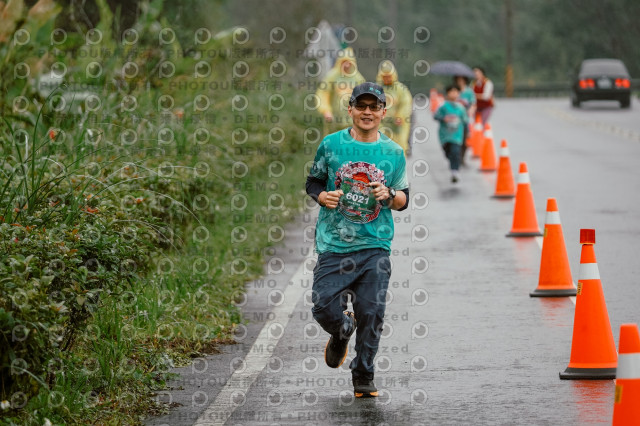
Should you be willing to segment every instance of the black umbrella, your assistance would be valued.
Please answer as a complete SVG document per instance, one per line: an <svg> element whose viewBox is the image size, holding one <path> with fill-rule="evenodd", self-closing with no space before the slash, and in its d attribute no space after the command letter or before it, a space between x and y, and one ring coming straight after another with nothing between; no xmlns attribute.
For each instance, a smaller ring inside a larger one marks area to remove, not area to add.
<svg viewBox="0 0 640 426"><path fill-rule="evenodd" d="M430 72L431 74L442 75L461 76L473 78L475 76L473 71L470 67L463 63L458 61L439 61L431 65Z"/></svg>

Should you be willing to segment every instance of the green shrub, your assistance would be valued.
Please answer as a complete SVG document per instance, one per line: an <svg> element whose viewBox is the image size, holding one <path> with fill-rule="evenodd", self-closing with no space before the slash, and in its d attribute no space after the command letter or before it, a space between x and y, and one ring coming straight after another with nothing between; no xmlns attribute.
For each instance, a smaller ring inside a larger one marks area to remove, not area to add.
<svg viewBox="0 0 640 426"><path fill-rule="evenodd" d="M236 325L244 321L235 302L244 291L244 283L263 274L263 255L270 245L269 227L282 226L302 209L303 189L302 123L291 120L305 95L284 83L275 90L247 89L249 83L268 79L269 61L252 56L245 59L253 72L244 79L232 78L227 56L210 59L212 74L206 78L194 78L192 69L200 59L188 56L175 59L177 74L169 81L152 72L167 52L157 45L160 16L157 0L147 7L135 27L142 34L136 53L106 37L103 45L115 49L107 62L103 61L104 73L97 82L83 74L85 63L66 56L61 45L42 62L65 61L69 71L61 85L42 92L38 84L21 86L19 93L33 100L24 110L7 110L16 94L0 94L5 113L0 130L0 401L9 400L8 422L42 424L46 418L55 423L115 422L136 423L143 412L164 409L153 404L148 394L165 383L172 365L210 351L230 338ZM205 48L230 50L231 31L213 38ZM135 62L141 71L134 79L123 79L120 73L126 61ZM275 92L287 100L280 111L269 111L269 99ZM220 81L228 82L224 89L205 91L185 88ZM194 106L197 95L207 94L211 107L200 113ZM274 212L267 209L268 199L274 192L281 196L284 204ZM231 104L235 96L245 96L248 109L234 113ZM241 195L248 201L244 212L233 211L230 200ZM242 226L248 237L243 241L230 241L231 232ZM95 92L75 91L79 83L95 84ZM243 274L233 273L232 264L241 260L247 268ZM99 97L100 109L88 108L88 95ZM67 49L79 48L78 38L70 33ZM273 177L269 170L277 161L283 173ZM172 108L163 108L162 96L172 96ZM123 108L124 99L135 99L136 108ZM234 133L245 132L247 141L235 142ZM269 137L275 125L282 139ZM233 173L241 162L247 173ZM102 1L101 16L110 13ZM1 68L14 66L9 59Z"/></svg>

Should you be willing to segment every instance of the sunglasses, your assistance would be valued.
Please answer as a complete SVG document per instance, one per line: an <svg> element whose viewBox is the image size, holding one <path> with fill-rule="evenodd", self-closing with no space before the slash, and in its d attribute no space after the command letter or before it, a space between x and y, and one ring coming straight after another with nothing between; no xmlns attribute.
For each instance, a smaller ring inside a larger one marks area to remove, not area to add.
<svg viewBox="0 0 640 426"><path fill-rule="evenodd" d="M353 105L358 111L364 111L368 108L369 108L371 112L377 112L383 109L385 105L381 103L373 104L357 103Z"/></svg>

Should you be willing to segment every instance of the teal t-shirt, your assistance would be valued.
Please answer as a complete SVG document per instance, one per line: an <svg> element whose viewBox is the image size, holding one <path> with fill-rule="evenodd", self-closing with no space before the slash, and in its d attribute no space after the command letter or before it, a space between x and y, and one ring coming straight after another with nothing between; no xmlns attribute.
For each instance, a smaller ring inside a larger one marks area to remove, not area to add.
<svg viewBox="0 0 640 426"><path fill-rule="evenodd" d="M381 248L390 251L394 232L394 225L391 209L376 201L368 183L377 181L398 191L408 188L405 154L402 147L380 132L377 142L359 142L350 135L350 127L324 137L318 149L310 173L315 178L326 181L326 191L341 189L344 193L336 209L322 207L316 225L316 252L321 253L326 252L347 253L370 248Z"/></svg>
<svg viewBox="0 0 640 426"><path fill-rule="evenodd" d="M464 126L468 123L468 118L467 113L463 106L456 102L446 101L436 112L434 116L435 119L440 122L439 134L440 144L450 143L461 144L463 143Z"/></svg>
<svg viewBox="0 0 640 426"><path fill-rule="evenodd" d="M468 86L463 90L461 91L459 99L461 104L466 108L464 109L468 111L471 106L476 104L476 99L475 92Z"/></svg>

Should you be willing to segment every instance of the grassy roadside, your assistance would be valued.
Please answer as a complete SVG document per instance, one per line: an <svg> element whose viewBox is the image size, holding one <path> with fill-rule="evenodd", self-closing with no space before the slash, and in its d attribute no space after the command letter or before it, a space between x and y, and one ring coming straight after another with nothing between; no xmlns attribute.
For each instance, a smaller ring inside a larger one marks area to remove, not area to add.
<svg viewBox="0 0 640 426"><path fill-rule="evenodd" d="M95 46L98 57L68 54L88 47L69 36L69 46L48 47L48 32L32 32L33 45L48 52L37 59L33 50L19 50L11 43L0 44L5 61L0 68L3 77L15 69L15 63L30 63L43 74L62 62L68 69L61 82L43 93L41 80L17 82L4 88L0 135L0 424L138 424L144 415L168 409L155 403L151 391L162 387L172 366L185 363L192 357L215 351L242 319L234 303L243 290L245 282L263 273L263 251L276 242L284 224L304 207L304 167L311 154L304 151L304 124L291 118L298 115L305 95L288 84L287 75L277 79L269 77L270 60L261 59L248 47L242 59L250 71L242 78L233 75L229 57L220 54L205 62L212 71L205 76L194 76L194 67L205 67L202 57L184 57L172 61L176 73L164 79L159 72L169 49L179 50L179 46L157 46L161 12L151 2L136 27L141 36L136 49L115 43L108 33L110 17L105 2L98 2L103 9L103 40ZM233 31L214 37L202 51L230 52ZM25 18L23 28L52 25L56 12L53 8L47 18ZM101 73L86 77L93 61L101 65ZM276 82L273 87L253 87L252 81ZM136 75L121 77L127 67L139 69Z"/></svg>

